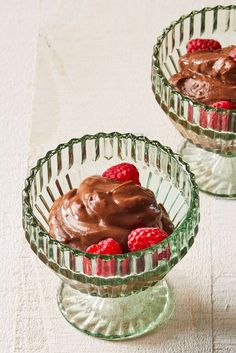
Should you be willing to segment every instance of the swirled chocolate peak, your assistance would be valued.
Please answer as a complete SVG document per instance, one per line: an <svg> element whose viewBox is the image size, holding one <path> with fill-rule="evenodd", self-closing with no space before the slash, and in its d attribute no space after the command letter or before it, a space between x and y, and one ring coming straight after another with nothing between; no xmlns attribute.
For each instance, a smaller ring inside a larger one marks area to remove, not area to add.
<svg viewBox="0 0 236 353"><path fill-rule="evenodd" d="M120 243L124 251L127 251L127 238L131 230L140 227L153 227L158 226L162 228L165 224L165 230L169 235L173 230L173 224L166 222L166 214L158 204L152 191L137 185L131 181L123 183L99 176L92 176L87 178L80 184L79 188L72 190L57 199L54 203L50 212L49 220L50 234L53 238L69 245L69 246L84 250L92 244L97 243L106 238L111 237ZM162 226L162 213L165 220Z"/></svg>
<svg viewBox="0 0 236 353"><path fill-rule="evenodd" d="M224 48L212 51L199 51L183 55L179 59L180 72L174 75L170 79L170 83L180 92L195 101L210 104L220 101L227 100L236 101L236 63L231 56L236 47L233 45Z"/></svg>

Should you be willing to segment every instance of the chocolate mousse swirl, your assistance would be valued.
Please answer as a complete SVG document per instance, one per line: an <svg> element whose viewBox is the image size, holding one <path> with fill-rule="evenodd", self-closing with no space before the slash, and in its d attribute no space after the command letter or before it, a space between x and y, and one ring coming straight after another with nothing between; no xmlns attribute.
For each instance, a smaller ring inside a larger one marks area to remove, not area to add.
<svg viewBox="0 0 236 353"><path fill-rule="evenodd" d="M123 251L127 251L127 238L131 230L140 227L153 227L158 226L162 228L164 226L165 231L169 234L173 231L173 225L171 221L167 219L167 215L157 203L154 195L152 191L139 186L131 181L123 183L99 176L92 176L85 179L80 185L78 189L74 189L57 199L54 203L50 212L49 220L50 234L53 238L58 240L71 246L82 250L86 250L88 246L109 237L113 238L121 244ZM162 215L164 221L162 225Z"/></svg>
<svg viewBox="0 0 236 353"><path fill-rule="evenodd" d="M170 79L170 84L175 87L178 91L192 99L192 100L206 104L211 104L218 101L227 100L236 101L236 63L230 55L235 50L236 46L232 45L224 48L213 51L200 51L186 54L179 58L179 62L180 72L174 75Z"/></svg>

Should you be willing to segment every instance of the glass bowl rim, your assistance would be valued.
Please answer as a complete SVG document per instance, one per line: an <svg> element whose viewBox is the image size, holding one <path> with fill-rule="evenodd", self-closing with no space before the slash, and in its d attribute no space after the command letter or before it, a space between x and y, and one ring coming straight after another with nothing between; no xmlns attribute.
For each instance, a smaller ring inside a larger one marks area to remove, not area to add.
<svg viewBox="0 0 236 353"><path fill-rule="evenodd" d="M196 102L179 92L169 83L162 70L160 66L159 60L157 57L161 46L165 38L170 31L177 25L184 22L187 19L200 13L212 11L220 9L223 10L229 10L233 9L236 10L236 5L228 5L226 6L222 5L218 5L213 7L205 7L200 10L192 10L189 14L180 16L178 20L172 21L170 25L164 29L161 35L157 37L157 41L153 48L153 61L152 66L157 70L157 74L161 80L164 85L170 89L171 94L174 94L191 105L192 106L202 108L208 112L212 112L216 111L222 114L228 112L228 113L232 112L236 112L236 109L232 109L230 110L212 107L208 105ZM235 138L236 133L232 132L222 131L217 133L225 135ZM207 130L206 128L202 130Z"/></svg>
<svg viewBox="0 0 236 353"><path fill-rule="evenodd" d="M179 233L186 230L189 223L193 219L195 219L197 224L199 223L198 217L199 213L199 190L195 180L194 174L190 170L188 164L184 162L179 154L173 152L171 148L163 145L158 140L151 140L141 135L135 135L131 133L126 133L112 132L110 133L100 132L92 135L86 134L79 138L73 138L66 143L61 143L54 149L48 151L45 156L39 159L38 160L35 167L31 168L29 177L25 181L25 186L22 192L23 218L24 217L28 218L28 224L32 227L38 229L38 234L47 240L50 244L59 245L62 250L68 251L76 256L81 255L85 256L90 259L96 259L98 258L106 260L111 259L119 259L123 260L130 257L139 257L147 253L152 252L161 247L166 245L177 238ZM29 195L31 186L33 182L34 178L41 167L43 165L54 155L59 151L79 143L83 141L92 140L100 138L113 138L115 137L130 139L143 142L146 144L154 146L165 152L173 158L185 171L188 174L191 187L191 201L187 213L174 231L169 236L159 243L151 247L139 251L113 255L107 255L91 254L84 251L72 248L61 242L52 238L42 227L35 216L31 207Z"/></svg>

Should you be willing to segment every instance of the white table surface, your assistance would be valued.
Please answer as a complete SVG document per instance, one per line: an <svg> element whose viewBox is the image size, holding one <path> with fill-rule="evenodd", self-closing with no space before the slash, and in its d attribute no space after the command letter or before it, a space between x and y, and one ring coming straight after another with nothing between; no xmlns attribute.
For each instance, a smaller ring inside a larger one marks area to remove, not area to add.
<svg viewBox="0 0 236 353"><path fill-rule="evenodd" d="M21 190L29 167L50 148L73 137L100 131L117 131L142 133L175 149L182 139L156 103L151 90L150 73L152 46L164 27L181 15L194 9L217 4L217 1L150 0L33 0L2 0L0 4L1 18L0 43L0 91L1 181L0 228L1 243L0 328L0 353L7 353L101 353L147 353L206 353L210 352L225 353L236 353L236 223L235 219L236 201L221 200L201 194L201 225L195 244L183 260L166 276L173 289L176 305L174 317L163 327L135 340L116 342L103 341L89 337L77 331L62 318L56 303L57 278L35 256L24 239L24 235L21 225ZM229 3L221 0L224 5Z"/></svg>

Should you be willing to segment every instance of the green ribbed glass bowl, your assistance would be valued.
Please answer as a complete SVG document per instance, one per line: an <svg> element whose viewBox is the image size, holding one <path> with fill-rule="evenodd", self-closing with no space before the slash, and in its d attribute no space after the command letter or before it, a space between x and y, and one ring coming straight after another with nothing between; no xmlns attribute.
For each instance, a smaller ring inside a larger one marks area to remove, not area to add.
<svg viewBox="0 0 236 353"><path fill-rule="evenodd" d="M171 315L173 308L172 295L164 277L181 259L192 245L198 229L199 217L199 205L198 190L193 177L188 167L179 156L156 141L151 141L144 137L114 132L109 134L103 133L85 136L60 145L54 150L47 153L32 170L23 190L23 222L26 238L36 255L61 278L62 284L58 293L58 304L63 315L70 323L80 330L91 335L105 339L121 339L137 336L149 331L167 320ZM154 247L137 252L111 256L87 254L81 251L69 247L53 239L49 235L48 217L50 209L55 199L74 187L78 187L80 183L85 177L96 174L101 174L108 167L123 161L130 162L136 165L140 173L140 180L143 186L150 188L155 194L158 201L164 204L175 226L175 231L166 239ZM97 263L100 268L105 265L106 271L112 265L112 274L105 277L97 275ZM91 271L89 275L84 272L84 263L90 262Z"/></svg>
<svg viewBox="0 0 236 353"><path fill-rule="evenodd" d="M187 15L181 17L164 30L162 34L158 39L154 49L152 61L152 87L156 100L186 140L180 148L180 153L185 161L189 164L192 171L195 175L197 183L201 190L214 195L231 198L236 198L236 179L235 175L236 167L236 110L228 111L212 108L208 106L196 103L176 91L168 82L170 76L178 72L178 60L180 56L186 53L186 45L191 38L213 38L219 40L223 46L235 44L236 26L236 5L229 6L217 6L213 8L208 7L198 11L194 11ZM210 123L213 112L217 112L218 116L214 130ZM205 117L205 129L200 124L200 119L202 113ZM220 124L220 120L225 118L225 114L227 114L227 123L225 127Z"/></svg>

